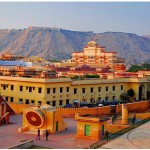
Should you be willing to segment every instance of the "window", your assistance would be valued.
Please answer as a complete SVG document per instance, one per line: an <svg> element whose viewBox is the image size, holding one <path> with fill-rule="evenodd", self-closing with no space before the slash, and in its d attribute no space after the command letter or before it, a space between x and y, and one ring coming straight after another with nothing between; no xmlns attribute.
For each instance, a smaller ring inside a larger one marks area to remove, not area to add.
<svg viewBox="0 0 150 150"><path fill-rule="evenodd" d="M19 99L19 103L22 104L23 103L23 99Z"/></svg>
<svg viewBox="0 0 150 150"><path fill-rule="evenodd" d="M101 87L98 87L98 92L101 92Z"/></svg>
<svg viewBox="0 0 150 150"><path fill-rule="evenodd" d="M123 90L123 85L121 85L121 90Z"/></svg>
<svg viewBox="0 0 150 150"><path fill-rule="evenodd" d="M20 86L20 91L23 91L23 86Z"/></svg>
<svg viewBox="0 0 150 150"><path fill-rule="evenodd" d="M112 100L115 100L115 96L111 97L114 99Z"/></svg>
<svg viewBox="0 0 150 150"><path fill-rule="evenodd" d="M85 88L82 88L82 93L85 93Z"/></svg>
<svg viewBox="0 0 150 150"><path fill-rule="evenodd" d="M91 98L90 100L92 104L95 103L95 102L94 98Z"/></svg>
<svg viewBox="0 0 150 150"><path fill-rule="evenodd" d="M63 104L63 100L59 100L59 105L62 106Z"/></svg>
<svg viewBox="0 0 150 150"><path fill-rule="evenodd" d="M29 92L32 92L32 87L29 87Z"/></svg>
<svg viewBox="0 0 150 150"><path fill-rule="evenodd" d="M14 90L14 85L11 85L11 90Z"/></svg>
<svg viewBox="0 0 150 150"><path fill-rule="evenodd" d="M98 97L98 101L101 101L101 97Z"/></svg>
<svg viewBox="0 0 150 150"><path fill-rule="evenodd" d="M115 86L113 86L113 91L115 91Z"/></svg>
<svg viewBox="0 0 150 150"><path fill-rule="evenodd" d="M63 87L60 87L60 93L63 93Z"/></svg>
<svg viewBox="0 0 150 150"><path fill-rule="evenodd" d="M6 96L5 99L8 103L8 98L10 97Z"/></svg>
<svg viewBox="0 0 150 150"><path fill-rule="evenodd" d="M10 102L13 102L14 98L15 97L10 97Z"/></svg>
<svg viewBox="0 0 150 150"><path fill-rule="evenodd" d="M108 87L106 85L106 91L108 91Z"/></svg>
<svg viewBox="0 0 150 150"><path fill-rule="evenodd" d="M74 94L77 94L77 88L74 88Z"/></svg>
<svg viewBox="0 0 150 150"><path fill-rule="evenodd" d="M91 93L95 92L94 91L94 88L91 88Z"/></svg>
<svg viewBox="0 0 150 150"><path fill-rule="evenodd" d="M47 94L50 94L50 88L47 88Z"/></svg>
<svg viewBox="0 0 150 150"><path fill-rule="evenodd" d="M42 102L40 101L38 101L38 105L41 105Z"/></svg>
<svg viewBox="0 0 150 150"><path fill-rule="evenodd" d="M31 103L34 104L35 102L35 100L31 100Z"/></svg>
<svg viewBox="0 0 150 150"><path fill-rule="evenodd" d="M107 101L108 100L108 96L106 96L105 100Z"/></svg>
<svg viewBox="0 0 150 150"><path fill-rule="evenodd" d="M25 103L25 104L29 104L29 100L27 99Z"/></svg>
<svg viewBox="0 0 150 150"><path fill-rule="evenodd" d="M56 93L56 88L53 88L53 93Z"/></svg>
<svg viewBox="0 0 150 150"><path fill-rule="evenodd" d="M53 100L52 102L52 106L56 106L56 101Z"/></svg>
<svg viewBox="0 0 150 150"><path fill-rule="evenodd" d="M69 87L66 87L66 91L69 92Z"/></svg>
<svg viewBox="0 0 150 150"><path fill-rule="evenodd" d="M69 99L66 99L66 104L69 104Z"/></svg>
<svg viewBox="0 0 150 150"><path fill-rule="evenodd" d="M3 90L6 90L6 87L8 86L4 85L3 86Z"/></svg>
<svg viewBox="0 0 150 150"><path fill-rule="evenodd" d="M38 88L38 93L42 93L42 88L40 88L42 87Z"/></svg>
<svg viewBox="0 0 150 150"><path fill-rule="evenodd" d="M50 101L47 101L47 104L50 105Z"/></svg>

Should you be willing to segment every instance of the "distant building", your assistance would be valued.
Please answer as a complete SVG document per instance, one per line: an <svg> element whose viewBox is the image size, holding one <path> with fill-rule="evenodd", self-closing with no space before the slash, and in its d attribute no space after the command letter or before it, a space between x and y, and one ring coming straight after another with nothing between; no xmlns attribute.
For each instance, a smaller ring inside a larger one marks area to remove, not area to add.
<svg viewBox="0 0 150 150"><path fill-rule="evenodd" d="M74 62L78 65L81 65L86 64L92 67L104 67L109 66L113 69L117 70L118 69L113 67L116 66L120 66L119 70L120 69L123 69L125 72L125 67L124 62L125 64L125 59L121 58L118 58L117 56L117 52L105 52L105 47L101 46L100 46L94 41L90 41L92 42L89 42L87 46L85 46L82 52L73 52L72 55L72 62Z"/></svg>
<svg viewBox="0 0 150 150"><path fill-rule="evenodd" d="M126 71L125 60L124 58L118 58L117 53L118 52L107 52L105 51L105 47L101 46L100 46L94 41L90 41L87 46L84 47L83 51L79 52L73 52L72 55L72 59L67 60L69 61L58 63L54 63L55 67L79 67L85 65L89 66L91 68L109 68L109 71L125 72Z"/></svg>
<svg viewBox="0 0 150 150"><path fill-rule="evenodd" d="M12 61L16 60L20 60L26 58L23 56L16 56L12 54L3 54L0 59L3 60L14 60Z"/></svg>

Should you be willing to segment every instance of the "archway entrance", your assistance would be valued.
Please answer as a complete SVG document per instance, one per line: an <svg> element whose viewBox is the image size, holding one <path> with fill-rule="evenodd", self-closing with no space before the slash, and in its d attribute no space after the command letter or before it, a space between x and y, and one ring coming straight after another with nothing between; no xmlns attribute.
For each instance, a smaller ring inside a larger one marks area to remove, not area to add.
<svg viewBox="0 0 150 150"><path fill-rule="evenodd" d="M2 117L5 113L6 109L6 104L2 102L1 105L1 115Z"/></svg>
<svg viewBox="0 0 150 150"><path fill-rule="evenodd" d="M146 97L144 97L144 92L145 88L144 85L140 85L139 88L139 100L141 100Z"/></svg>

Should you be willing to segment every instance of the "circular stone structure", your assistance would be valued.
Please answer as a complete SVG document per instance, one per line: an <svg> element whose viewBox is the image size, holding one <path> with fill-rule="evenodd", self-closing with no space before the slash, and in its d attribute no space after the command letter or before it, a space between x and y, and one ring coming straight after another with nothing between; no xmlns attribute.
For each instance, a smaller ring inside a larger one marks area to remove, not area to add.
<svg viewBox="0 0 150 150"><path fill-rule="evenodd" d="M26 119L29 125L33 127L39 128L43 126L44 122L44 114L39 108L38 110L28 111L26 114Z"/></svg>

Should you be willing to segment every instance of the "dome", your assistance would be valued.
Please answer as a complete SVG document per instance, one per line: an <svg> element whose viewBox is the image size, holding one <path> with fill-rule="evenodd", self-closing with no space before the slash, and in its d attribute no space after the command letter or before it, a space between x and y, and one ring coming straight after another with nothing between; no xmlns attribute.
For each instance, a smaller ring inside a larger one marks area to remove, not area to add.
<svg viewBox="0 0 150 150"><path fill-rule="evenodd" d="M94 41L90 41L89 43L88 41L88 46L96 46L96 42Z"/></svg>

